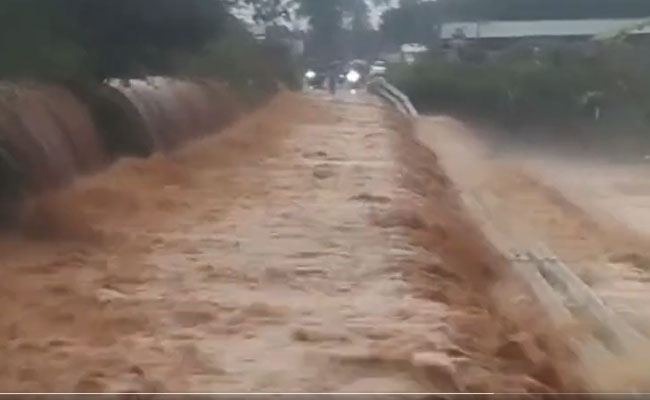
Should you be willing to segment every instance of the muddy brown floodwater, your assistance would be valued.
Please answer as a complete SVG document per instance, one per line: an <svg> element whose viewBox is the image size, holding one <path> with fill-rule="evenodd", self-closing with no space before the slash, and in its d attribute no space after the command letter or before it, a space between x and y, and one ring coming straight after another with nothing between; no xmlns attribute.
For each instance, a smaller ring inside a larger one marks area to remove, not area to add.
<svg viewBox="0 0 650 400"><path fill-rule="evenodd" d="M611 393L635 391L644 392L650 389L647 368L643 367L650 353L650 314L647 305L650 300L650 239L647 228L650 200L646 165L632 164L615 164L555 156L535 149L495 152L488 141L482 140L481 134L448 117L427 117L420 120L418 134L421 140L440 157L440 163L461 192L472 197L477 207L471 211L486 221L517 250L534 248L542 244L585 284L611 314L630 327L641 340L627 340L628 351L605 357L591 355L581 375L590 382L586 390ZM566 331L565 337L580 336L579 330L588 331L593 329L593 321L583 318L576 318L582 328Z"/></svg>
<svg viewBox="0 0 650 400"><path fill-rule="evenodd" d="M531 304L526 313L508 313L498 303L494 288L508 281L506 265L465 216L455 188L438 167L436 156L413 139L410 124L363 96L336 102L324 97L284 94L222 134L195 143L169 157L122 161L106 173L79 180L74 187L34 201L23 216L23 235L5 234L0 241L4 273L0 285L0 357L0 389L4 391L32 391L369 392L475 391L541 392L581 389L567 372L569 362L546 331L527 329L532 315L539 316Z"/></svg>

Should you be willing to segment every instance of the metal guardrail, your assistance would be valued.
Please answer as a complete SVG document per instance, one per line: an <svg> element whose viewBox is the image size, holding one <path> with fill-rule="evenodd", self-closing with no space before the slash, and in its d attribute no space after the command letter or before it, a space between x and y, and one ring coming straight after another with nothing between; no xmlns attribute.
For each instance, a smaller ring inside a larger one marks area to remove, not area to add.
<svg viewBox="0 0 650 400"><path fill-rule="evenodd" d="M386 79L382 77L371 79L367 86L369 92L387 101L400 111L402 113L414 117L418 116L418 112L406 95L398 89L386 81Z"/></svg>

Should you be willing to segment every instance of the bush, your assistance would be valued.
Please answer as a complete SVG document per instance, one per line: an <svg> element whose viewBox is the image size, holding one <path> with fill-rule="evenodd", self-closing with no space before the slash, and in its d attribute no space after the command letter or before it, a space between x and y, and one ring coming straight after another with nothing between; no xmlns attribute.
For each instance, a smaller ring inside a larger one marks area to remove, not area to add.
<svg viewBox="0 0 650 400"><path fill-rule="evenodd" d="M469 114L480 116L495 116L502 112L504 106L507 101L507 78L502 69L489 66L467 65L455 65L439 62L424 62L411 66L392 67L388 77L401 89L410 96L417 107L438 112Z"/></svg>
<svg viewBox="0 0 650 400"><path fill-rule="evenodd" d="M650 77L646 74L648 64L640 62L639 51L631 48L603 48L596 55L585 56L573 51L556 50L538 59L529 58L515 61L476 64L468 63L447 63L437 58L429 57L412 66L401 65L392 67L389 73L389 79L409 96L417 107L425 111L442 112L489 119L509 125L545 123L550 124L562 123L592 115L585 100L586 93L602 93L598 100L600 106L634 107L650 111Z"/></svg>
<svg viewBox="0 0 650 400"><path fill-rule="evenodd" d="M178 57L177 73L190 76L212 78L228 83L236 94L240 95L245 103L254 104L277 92L280 83L290 88L295 89L299 87L299 82L296 64L291 58L289 50L283 46L269 43L260 43L242 26L238 24L232 24L226 28L226 34L205 46L201 52L190 57Z"/></svg>

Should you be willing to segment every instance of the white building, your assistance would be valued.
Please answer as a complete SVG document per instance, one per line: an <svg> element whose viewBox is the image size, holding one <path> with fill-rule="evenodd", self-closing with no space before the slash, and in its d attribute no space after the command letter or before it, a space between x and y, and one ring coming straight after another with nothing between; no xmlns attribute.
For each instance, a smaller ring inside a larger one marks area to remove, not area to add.
<svg viewBox="0 0 650 400"><path fill-rule="evenodd" d="M428 51L428 48L426 46L416 43L409 43L401 45L401 52L403 61L409 64L413 64L416 60L418 56Z"/></svg>
<svg viewBox="0 0 650 400"><path fill-rule="evenodd" d="M495 21L455 22L443 23L440 27L440 38L444 41L450 41L456 38L480 40L498 40L524 38L587 38L616 36L620 31L626 31L630 35L641 35L650 34L649 18L640 18L638 19L599 19L565 20L510 21Z"/></svg>

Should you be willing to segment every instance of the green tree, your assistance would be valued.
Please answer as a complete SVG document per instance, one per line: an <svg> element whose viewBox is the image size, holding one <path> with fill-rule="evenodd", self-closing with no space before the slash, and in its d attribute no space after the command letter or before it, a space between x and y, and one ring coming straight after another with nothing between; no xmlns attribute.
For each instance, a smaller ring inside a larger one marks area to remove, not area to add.
<svg viewBox="0 0 650 400"><path fill-rule="evenodd" d="M298 4L297 14L308 19L311 30L308 45L308 53L314 58L322 61L343 58L366 56L369 49L374 49L375 37L370 26L369 17L369 4L379 5L388 3L387 0L302 0L296 0Z"/></svg>
<svg viewBox="0 0 650 400"><path fill-rule="evenodd" d="M414 43L419 43L428 44L434 37L434 33L433 29L440 16L436 3L428 1L416 0L401 0L399 8L389 9L383 14L380 29L383 36L386 41L393 44Z"/></svg>
<svg viewBox="0 0 650 400"><path fill-rule="evenodd" d="M296 18L304 18L308 21L310 28L309 36L307 42L307 52L310 57L324 62L328 60L367 55L376 49L378 44L377 34L371 28L369 18L369 6L390 4L390 0L225 0L230 7L247 7L253 10L254 19L261 23L271 24Z"/></svg>
<svg viewBox="0 0 650 400"><path fill-rule="evenodd" d="M295 5L295 0L222 0L227 7L231 9L243 8L247 8L251 9L253 13L252 17L255 22L264 24L273 23L283 20L290 20L292 16L291 10Z"/></svg>
<svg viewBox="0 0 650 400"><path fill-rule="evenodd" d="M156 0L155 4L149 0L5 0L0 3L0 77L69 80L102 80L108 77L130 77L168 72L170 65L170 55L182 52L193 52L220 33L220 29L228 16L224 3L213 0Z"/></svg>

